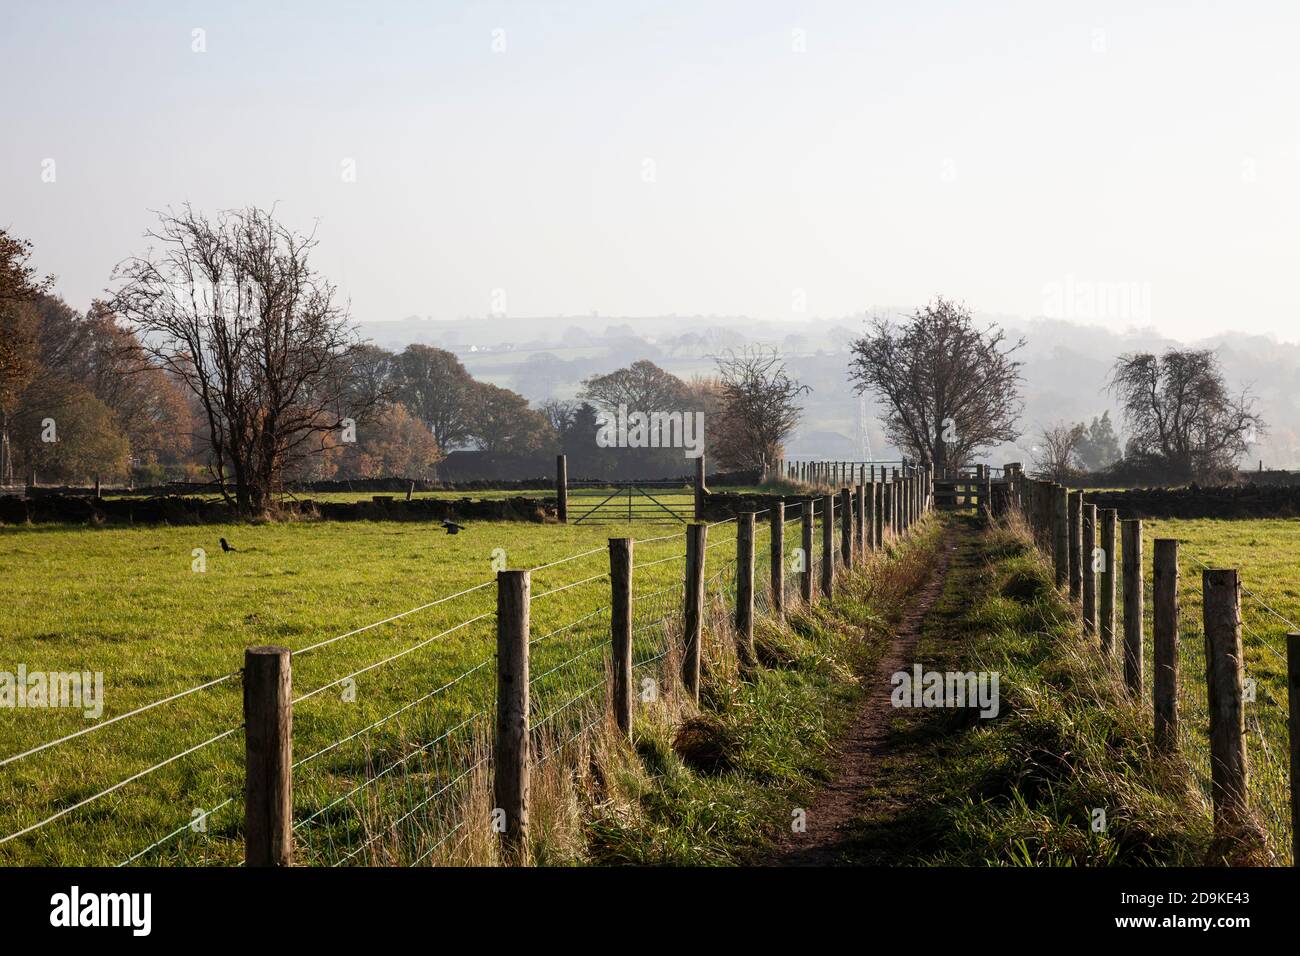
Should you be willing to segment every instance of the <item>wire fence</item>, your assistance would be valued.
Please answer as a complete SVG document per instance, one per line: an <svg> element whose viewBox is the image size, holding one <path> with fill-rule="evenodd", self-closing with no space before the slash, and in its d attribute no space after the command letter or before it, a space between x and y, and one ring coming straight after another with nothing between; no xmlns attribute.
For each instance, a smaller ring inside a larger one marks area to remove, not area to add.
<svg viewBox="0 0 1300 956"><path fill-rule="evenodd" d="M1235 621L1240 628L1241 660L1231 651L1228 671L1240 674L1241 693L1233 685L1223 691L1242 710L1246 759L1246 802L1262 827L1268 851L1275 862L1293 864L1293 819L1291 781L1286 633L1300 631L1290 617L1273 607L1253 586L1251 568L1234 572L1240 591ZM1226 564L1214 561L1214 546L1178 539L1179 584L1172 607L1177 616L1174 696L1177 719L1177 750L1185 760L1207 814L1215 809L1209 685L1212 661L1206 659L1211 642L1207 640L1203 572L1222 571ZM1141 625L1142 669L1129 690L1159 708L1153 692L1158 662L1156 640L1155 548L1144 544L1138 583L1143 611ZM1037 539L1050 556L1079 545L1062 530L1061 517L1066 513L1059 486L1021 478L1026 513L1038 532ZM1118 583L1125 580L1126 548L1114 543L1116 633L1115 655L1124 658L1124 607ZM1095 542L1104 558L1103 538L1098 531ZM1132 522L1140 539L1142 521ZM1079 553L1078 560L1085 564L1087 556Z"/></svg>
<svg viewBox="0 0 1300 956"><path fill-rule="evenodd" d="M486 580L292 650L294 690L286 706L291 716L292 851L294 863L319 866L440 864L495 861L492 786L501 689L495 581ZM245 855L245 684L242 668L216 676L77 730L0 756L0 862L63 865L235 865ZM610 550L600 546L530 567L527 724L533 767L547 768L610 716L614 592ZM689 568L686 529L636 540L631 577L631 687L637 701L650 704L681 687ZM770 511L753 518L753 602L759 615L772 612L772 560L783 564L785 606L797 601L800 568L814 559L801 547L802 502L791 502L783 523L783 548L772 555ZM736 620L742 529L733 517L710 523L698 573L702 575L706 618L720 635ZM86 755L115 770L111 779L91 782L67 771ZM839 560L839 524L829 559ZM821 500L815 500L814 521L823 520Z"/></svg>

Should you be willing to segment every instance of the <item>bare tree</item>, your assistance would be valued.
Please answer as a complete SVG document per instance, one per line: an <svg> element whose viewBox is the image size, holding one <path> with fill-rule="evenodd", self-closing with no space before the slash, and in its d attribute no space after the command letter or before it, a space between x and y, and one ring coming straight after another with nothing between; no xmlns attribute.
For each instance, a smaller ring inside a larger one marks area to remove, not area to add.
<svg viewBox="0 0 1300 956"><path fill-rule="evenodd" d="M966 464L975 452L1018 438L1017 422L1023 406L1019 396L1021 362L1013 358L1025 340L1008 341L996 324L978 329L968 308L940 297L899 325L876 318L865 335L853 342L849 376L859 394L869 390L884 406L884 427L894 445L923 464L934 466L939 473Z"/></svg>
<svg viewBox="0 0 1300 956"><path fill-rule="evenodd" d="M767 469L781 454L785 443L798 424L802 410L800 398L812 390L788 375L784 361L776 349L759 346L746 346L738 351L730 350L715 359L721 394L723 426L710 434L716 444L711 448L723 463L734 467Z"/></svg>
<svg viewBox="0 0 1300 956"><path fill-rule="evenodd" d="M242 516L264 513L271 505L284 468L293 457L321 451L321 434L342 427L342 384L351 380L358 344L345 307L336 302L336 288L312 269L308 258L317 240L279 225L272 210L252 208L222 213L212 220L186 205L180 212L160 213L158 227L146 234L163 248L121 264L115 274L123 282L110 306L138 332L143 348L156 362L183 382L199 400L206 422L212 469L226 498Z"/></svg>
<svg viewBox="0 0 1300 956"><path fill-rule="evenodd" d="M1073 425L1060 422L1041 429L1038 443L1033 452L1036 476L1051 481L1064 482L1079 471L1079 451L1087 433L1086 427L1081 423Z"/></svg>
<svg viewBox="0 0 1300 956"><path fill-rule="evenodd" d="M1127 455L1159 467L1173 480L1212 476L1231 470L1266 428L1247 389L1231 397L1213 350L1170 348L1160 357L1150 353L1129 353L1119 357L1112 371L1110 387L1121 401L1128 431Z"/></svg>

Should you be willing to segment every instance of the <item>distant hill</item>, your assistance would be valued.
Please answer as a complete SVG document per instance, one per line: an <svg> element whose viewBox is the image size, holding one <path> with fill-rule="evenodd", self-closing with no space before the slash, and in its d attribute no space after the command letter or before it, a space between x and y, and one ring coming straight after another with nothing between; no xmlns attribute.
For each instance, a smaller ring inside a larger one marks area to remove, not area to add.
<svg viewBox="0 0 1300 956"><path fill-rule="evenodd" d="M781 348L793 373L814 390L806 402L805 419L788 452L793 456L854 457L869 453L878 458L897 458L897 450L886 444L873 404L860 402L847 384L848 345L869 315L904 313L900 308L883 308L852 316L777 321L715 315L483 317L444 321L416 317L362 324L362 333L382 346L395 350L417 341L458 353L474 376L518 391L534 402L574 396L582 379L646 357L683 378L712 372L712 355L747 343L760 342ZM1121 332L1061 320L979 315L1026 339L1024 434L1018 444L994 451L991 461L1029 460L1038 428L1059 420L1087 421L1107 410L1122 428L1119 411L1105 387L1115 356L1135 350L1161 350L1177 342L1146 328ZM1180 343L1217 348L1232 390L1250 386L1270 427L1248 465L1261 458L1267 468L1300 468L1300 347L1264 337L1225 333L1205 341Z"/></svg>

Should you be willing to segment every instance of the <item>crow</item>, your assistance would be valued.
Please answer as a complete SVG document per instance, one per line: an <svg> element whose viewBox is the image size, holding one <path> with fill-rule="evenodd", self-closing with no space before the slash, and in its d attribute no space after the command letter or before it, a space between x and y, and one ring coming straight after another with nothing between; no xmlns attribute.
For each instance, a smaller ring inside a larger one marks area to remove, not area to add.
<svg viewBox="0 0 1300 956"><path fill-rule="evenodd" d="M220 542L223 552L236 552L238 549L229 544L224 537L220 538Z"/></svg>
<svg viewBox="0 0 1300 956"><path fill-rule="evenodd" d="M452 535L457 534L464 526L461 525L449 520L443 520L442 524L447 530L447 534Z"/></svg>

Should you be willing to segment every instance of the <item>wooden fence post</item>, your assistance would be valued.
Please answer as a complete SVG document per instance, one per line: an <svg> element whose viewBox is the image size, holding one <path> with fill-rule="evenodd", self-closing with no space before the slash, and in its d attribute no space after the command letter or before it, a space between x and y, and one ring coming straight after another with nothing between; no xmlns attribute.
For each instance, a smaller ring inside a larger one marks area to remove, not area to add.
<svg viewBox="0 0 1300 956"><path fill-rule="evenodd" d="M1289 733L1289 773L1293 867L1300 867L1300 633L1290 632L1287 636L1287 678L1289 709L1288 723Z"/></svg>
<svg viewBox="0 0 1300 956"><path fill-rule="evenodd" d="M1081 561L1083 573L1082 589L1083 625L1085 634L1095 636L1097 629L1096 625L1097 607L1096 597L1097 561L1096 527L1097 509L1094 504L1084 504L1081 521L1082 529L1082 546Z"/></svg>
<svg viewBox="0 0 1300 956"><path fill-rule="evenodd" d="M567 460L565 455L559 453L556 460L556 470L557 517L560 523L567 523L568 518L567 499Z"/></svg>
<svg viewBox="0 0 1300 956"><path fill-rule="evenodd" d="M864 538L864 546L868 551L876 549L876 535L875 531L876 519L876 483L870 479L864 486L863 490L864 506L864 522L863 526Z"/></svg>
<svg viewBox="0 0 1300 956"><path fill-rule="evenodd" d="M1055 483L1052 487L1053 514L1052 531L1055 582L1058 589L1068 586L1069 576L1068 553L1069 547L1067 489Z"/></svg>
<svg viewBox="0 0 1300 956"><path fill-rule="evenodd" d="M756 663L753 634L754 590L754 543L755 515L751 512L744 512L737 516L737 545L735 599L736 604L735 621L738 657L742 671L751 671Z"/></svg>
<svg viewBox="0 0 1300 956"><path fill-rule="evenodd" d="M854 512L850 488L844 487L840 493L840 507L841 541L840 546L841 560L846 570L852 569L853 564L853 550L852 546L853 516Z"/></svg>
<svg viewBox="0 0 1300 956"><path fill-rule="evenodd" d="M695 511L694 516L696 521L702 521L704 517L704 504L706 491L705 470L705 456L702 452L695 460L695 480L694 499Z"/></svg>
<svg viewBox="0 0 1300 956"><path fill-rule="evenodd" d="M630 538L611 538L609 543L611 586L611 652L613 668L612 681L612 707L616 724L623 735L631 740L633 701L632 676L632 628L633 614L632 581L634 554L634 540Z"/></svg>
<svg viewBox="0 0 1300 956"><path fill-rule="evenodd" d="M495 744L493 755L494 777L494 810L502 813L501 846L505 860L512 864L526 863L527 851L530 775L529 693L530 573L526 570L504 570L497 573L497 697Z"/></svg>
<svg viewBox="0 0 1300 956"><path fill-rule="evenodd" d="M856 549L860 558L865 558L867 547L868 534L866 497L867 493L867 486L863 483L859 483L856 489L855 505L856 509L856 532L857 536L855 542Z"/></svg>
<svg viewBox="0 0 1300 956"><path fill-rule="evenodd" d="M1169 754L1177 749L1178 623L1178 540L1159 538L1154 541L1153 564L1153 650L1154 654L1153 677L1154 731L1156 747Z"/></svg>
<svg viewBox="0 0 1300 956"><path fill-rule="evenodd" d="M833 596L833 590L835 555L834 540L835 495L827 494L822 497L823 512L822 531L821 574L821 592L829 601Z"/></svg>
<svg viewBox="0 0 1300 956"><path fill-rule="evenodd" d="M885 502L885 481L873 482L874 490L874 509L873 524L874 546L878 551L883 548Z"/></svg>
<svg viewBox="0 0 1300 956"><path fill-rule="evenodd" d="M1142 556L1142 523L1140 519L1130 519L1122 522L1123 555L1124 663L1125 682L1130 692L1139 700L1142 696L1143 664L1143 612L1144 606Z"/></svg>
<svg viewBox="0 0 1300 956"><path fill-rule="evenodd" d="M1243 686L1239 579L1237 570L1204 570L1202 574L1203 592L1203 618L1206 652L1208 706L1210 733L1212 793L1216 828L1223 825L1233 829L1247 821L1248 770L1244 738Z"/></svg>
<svg viewBox="0 0 1300 956"><path fill-rule="evenodd" d="M814 533L813 523L814 519L814 499L809 498L802 503L801 524L801 544L803 567L800 583L800 591L802 600L806 603L811 603L813 598L813 578L815 562L813 549Z"/></svg>
<svg viewBox="0 0 1300 956"><path fill-rule="evenodd" d="M784 618L784 575L785 571L784 544L785 507L783 501L778 500L773 503L770 512L770 572L771 606L773 614L778 621Z"/></svg>
<svg viewBox="0 0 1300 956"><path fill-rule="evenodd" d="M1117 509L1101 509L1101 541L1100 546L1103 552L1103 569L1100 576L1099 615L1099 628L1101 648L1104 655L1110 657L1114 654L1115 644L1115 605L1116 583L1115 577L1116 561L1116 531Z"/></svg>
<svg viewBox="0 0 1300 956"><path fill-rule="evenodd" d="M1070 491L1068 495L1069 571L1069 596L1072 604L1078 607L1082 605L1082 491Z"/></svg>
<svg viewBox="0 0 1300 956"><path fill-rule="evenodd" d="M707 534L707 524L698 523L687 526L685 573L686 577L684 622L683 683L686 693L698 703L700 670L702 619L704 600L704 577Z"/></svg>
<svg viewBox="0 0 1300 956"><path fill-rule="evenodd" d="M293 861L292 800L292 700L291 651L285 647L260 646L247 648L244 655L243 702L245 729L245 865L250 867L291 866Z"/></svg>

